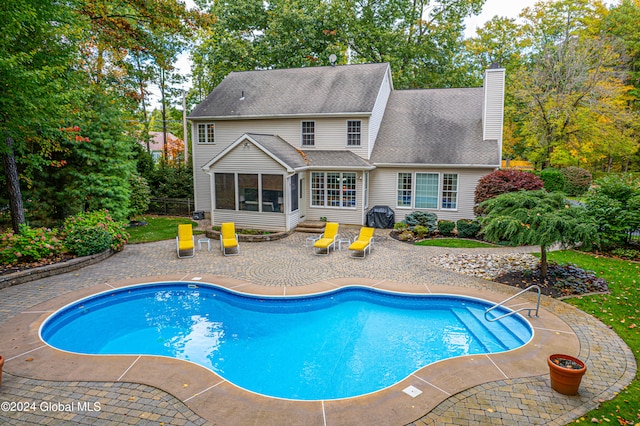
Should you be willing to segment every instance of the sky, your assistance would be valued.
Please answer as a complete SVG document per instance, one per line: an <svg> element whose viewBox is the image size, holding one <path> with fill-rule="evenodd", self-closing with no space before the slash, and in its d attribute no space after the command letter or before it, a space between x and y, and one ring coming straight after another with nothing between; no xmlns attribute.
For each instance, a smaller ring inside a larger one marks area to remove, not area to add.
<svg viewBox="0 0 640 426"><path fill-rule="evenodd" d="M474 36L476 29L482 27L484 23L490 20L497 15L502 17L517 18L523 8L533 6L536 2L536 0L486 0L481 14L473 17L467 18L465 36L467 38Z"/></svg>

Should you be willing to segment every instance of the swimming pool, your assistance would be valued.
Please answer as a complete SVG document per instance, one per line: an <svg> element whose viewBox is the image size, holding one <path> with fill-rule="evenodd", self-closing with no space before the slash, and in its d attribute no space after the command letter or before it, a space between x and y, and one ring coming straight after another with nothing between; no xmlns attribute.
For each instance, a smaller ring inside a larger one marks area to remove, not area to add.
<svg viewBox="0 0 640 426"><path fill-rule="evenodd" d="M490 304L473 298L439 295L409 295L356 287L350 287L316 295L293 297L252 296L201 283L155 283L113 290L75 302L50 316L40 328L40 337L54 348L82 354L142 354L167 356L194 362L210 369L235 385L260 394L282 398L304 400L324 400L344 398L370 393L393 385L424 366L444 359L466 355L501 352L520 347L532 338L533 332L527 321L518 314L490 324L482 316Z"/></svg>

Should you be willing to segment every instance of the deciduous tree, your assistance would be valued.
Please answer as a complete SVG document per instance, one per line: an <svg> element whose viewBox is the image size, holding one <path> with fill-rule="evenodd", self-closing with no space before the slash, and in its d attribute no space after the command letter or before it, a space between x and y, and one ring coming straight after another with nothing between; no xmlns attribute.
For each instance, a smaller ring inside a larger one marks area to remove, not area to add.
<svg viewBox="0 0 640 426"><path fill-rule="evenodd" d="M550 165L579 165L583 162L592 164L602 158L601 148L605 140L610 152L628 152L629 134L627 130L633 123L633 117L629 114L626 101L625 70L621 63L619 50L616 42L601 31L599 24L608 12L599 0L587 0L573 1L563 0L549 3L538 2L532 9L525 9L522 16L527 20L525 35L530 39L532 51L525 66L519 69L513 82L515 99L528 113L521 116L520 131L529 147L529 159L539 163L546 167Z"/></svg>

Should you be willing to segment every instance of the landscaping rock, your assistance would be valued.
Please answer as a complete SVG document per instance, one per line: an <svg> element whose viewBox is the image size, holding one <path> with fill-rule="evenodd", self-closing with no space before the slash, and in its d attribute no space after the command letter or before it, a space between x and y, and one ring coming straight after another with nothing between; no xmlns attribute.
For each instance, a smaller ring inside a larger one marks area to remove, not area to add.
<svg viewBox="0 0 640 426"><path fill-rule="evenodd" d="M452 270L456 272L471 276L479 277L490 280L509 272L528 270L535 270L539 264L540 260L531 254L521 253L495 254L455 254L447 253L429 259L435 264L444 268Z"/></svg>

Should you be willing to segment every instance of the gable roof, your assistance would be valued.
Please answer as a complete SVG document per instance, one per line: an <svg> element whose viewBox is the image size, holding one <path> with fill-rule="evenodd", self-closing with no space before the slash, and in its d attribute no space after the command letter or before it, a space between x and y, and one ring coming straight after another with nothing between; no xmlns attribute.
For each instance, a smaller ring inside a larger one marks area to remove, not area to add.
<svg viewBox="0 0 640 426"><path fill-rule="evenodd" d="M498 141L484 141L482 125L483 88L459 88L455 89L398 90L391 93L370 159L374 165L422 165L445 166L500 166L500 150Z"/></svg>
<svg viewBox="0 0 640 426"><path fill-rule="evenodd" d="M246 133L218 154L201 168L206 171L242 142L248 141L257 147L274 160L283 166L288 172L292 172L298 169L306 167L307 163L302 153L277 135L266 134Z"/></svg>
<svg viewBox="0 0 640 426"><path fill-rule="evenodd" d="M215 118L251 118L311 115L364 114L371 113L386 73L390 73L389 63L349 65L236 72L230 73L189 116L190 119Z"/></svg>

